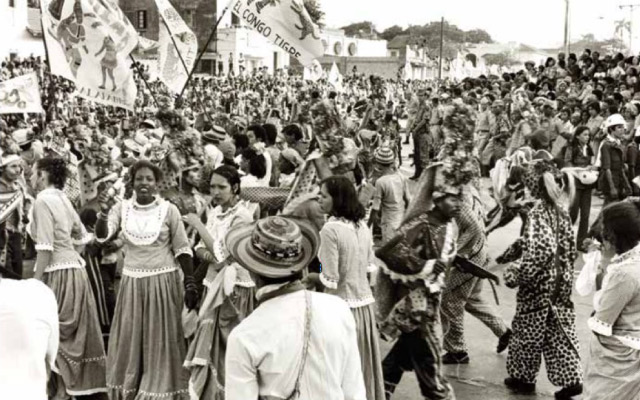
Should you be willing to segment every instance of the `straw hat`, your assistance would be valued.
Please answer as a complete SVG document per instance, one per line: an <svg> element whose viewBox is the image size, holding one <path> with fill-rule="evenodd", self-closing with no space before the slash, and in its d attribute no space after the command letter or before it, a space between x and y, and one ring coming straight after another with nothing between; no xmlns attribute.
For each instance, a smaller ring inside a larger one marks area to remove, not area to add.
<svg viewBox="0 0 640 400"><path fill-rule="evenodd" d="M261 276L272 278L283 278L294 275L305 268L316 255L319 247L320 239L316 230L306 222L278 216L264 218L252 224L239 227L229 232L226 240L227 246L232 256L237 262L248 270Z"/></svg>
<svg viewBox="0 0 640 400"><path fill-rule="evenodd" d="M226 132L224 128L218 125L214 125L211 130L202 133L202 139L207 142L211 142L216 143L224 141L226 138Z"/></svg>

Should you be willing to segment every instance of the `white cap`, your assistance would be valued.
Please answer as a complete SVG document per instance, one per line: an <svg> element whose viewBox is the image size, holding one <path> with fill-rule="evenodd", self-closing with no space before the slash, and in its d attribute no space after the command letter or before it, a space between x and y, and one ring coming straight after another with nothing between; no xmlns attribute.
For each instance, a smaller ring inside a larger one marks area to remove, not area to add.
<svg viewBox="0 0 640 400"><path fill-rule="evenodd" d="M607 129L613 126L622 125L626 125L626 121L622 115L618 114L613 114L606 119L605 124L605 129Z"/></svg>

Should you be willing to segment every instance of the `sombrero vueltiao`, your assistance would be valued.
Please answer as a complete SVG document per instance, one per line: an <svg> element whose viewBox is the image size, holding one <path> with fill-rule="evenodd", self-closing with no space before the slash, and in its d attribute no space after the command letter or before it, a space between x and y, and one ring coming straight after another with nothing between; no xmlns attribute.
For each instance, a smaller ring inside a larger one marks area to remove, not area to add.
<svg viewBox="0 0 640 400"><path fill-rule="evenodd" d="M269 278L283 278L294 275L305 268L316 255L319 247L320 240L318 232L307 222L290 218L277 216L265 218L251 224L242 226L232 230L228 234L226 240L227 246L233 258L241 265L255 274Z"/></svg>

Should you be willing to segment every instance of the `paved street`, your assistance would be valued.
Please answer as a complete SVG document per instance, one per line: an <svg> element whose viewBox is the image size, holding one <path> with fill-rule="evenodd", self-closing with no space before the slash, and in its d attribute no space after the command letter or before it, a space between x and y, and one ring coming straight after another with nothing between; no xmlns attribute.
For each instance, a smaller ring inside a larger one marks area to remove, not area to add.
<svg viewBox="0 0 640 400"><path fill-rule="evenodd" d="M553 394L557 389L547 379L543 363L537 386L537 396L520 396L511 394L502 383L506 375L506 352L499 355L495 351L498 339L478 320L468 314L465 317L465 332L471 360L469 365L445 366L446 374L452 383L458 400L473 400L532 399L553 399ZM590 334L586 322L592 310L592 299L578 296L574 292L574 299L577 315L577 330L581 345L581 354L584 361L587 354ZM507 226L493 232L489 238L490 254L492 258L496 257L519 236L520 222L518 219ZM392 400L415 400L421 398L414 372L408 372L404 376ZM500 301L498 308L500 314L509 325L515 311L516 291L500 285L497 289ZM412 151L410 147L405 145L403 149L403 172L410 176L414 173L410 161L407 157ZM594 196L590 221L594 220L602 205L602 200ZM487 191L483 191L483 199L488 208L494 204ZM486 284L484 288L484 294L487 299L493 299L490 286ZM494 264L490 270L501 277L503 268ZM390 349L390 343L382 341L381 344L384 354ZM581 255L576 265L576 274L582 266ZM489 179L483 181L483 187L489 187Z"/></svg>

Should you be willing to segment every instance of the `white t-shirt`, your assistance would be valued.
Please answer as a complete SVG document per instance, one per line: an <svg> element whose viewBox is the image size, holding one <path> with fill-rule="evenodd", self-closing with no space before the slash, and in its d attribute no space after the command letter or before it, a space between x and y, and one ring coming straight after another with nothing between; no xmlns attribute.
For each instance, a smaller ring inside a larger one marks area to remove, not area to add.
<svg viewBox="0 0 640 400"><path fill-rule="evenodd" d="M59 343L59 328L57 302L53 292L43 283L34 279L20 281L0 278L0 399L14 399L47 400L47 382L48 376L47 365L54 366Z"/></svg>

